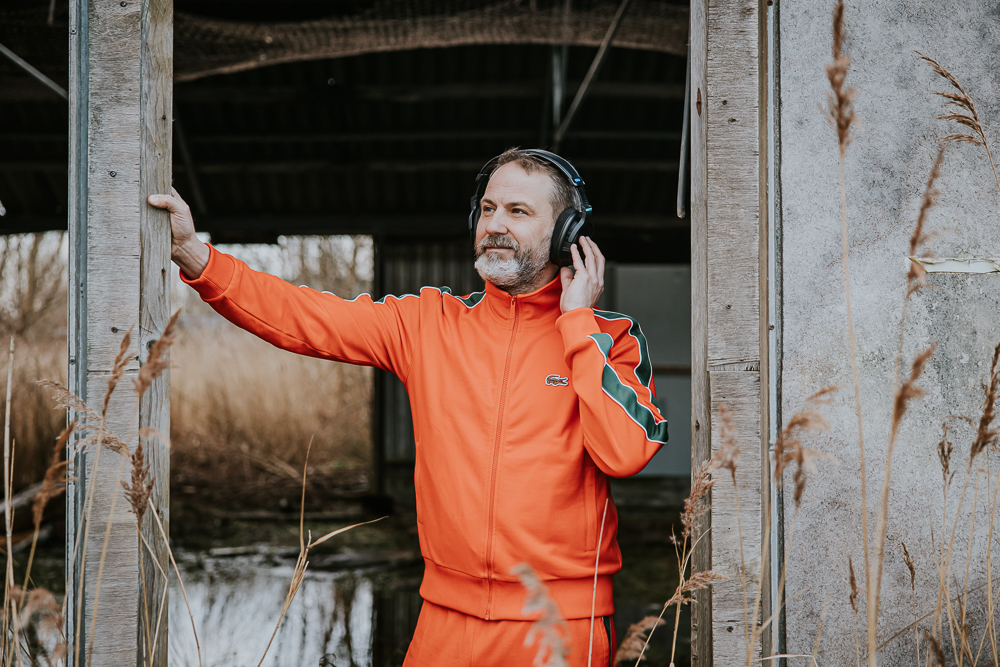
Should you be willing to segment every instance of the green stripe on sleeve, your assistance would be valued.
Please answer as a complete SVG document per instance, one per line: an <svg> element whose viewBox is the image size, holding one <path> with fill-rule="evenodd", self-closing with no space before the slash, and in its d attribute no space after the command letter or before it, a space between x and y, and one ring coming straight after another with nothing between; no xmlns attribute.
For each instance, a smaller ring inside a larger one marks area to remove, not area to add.
<svg viewBox="0 0 1000 667"><path fill-rule="evenodd" d="M664 444L668 441L667 419L658 421L654 412L638 401L638 395L632 387L623 382L609 362L609 355L615 339L609 334L602 332L588 335L597 345L605 359L605 363L602 376L602 387L605 393L624 409L631 419L637 423L644 431L649 441ZM641 338L640 351L641 358L640 367L644 362L648 364L648 354L644 354L645 350L645 340Z"/></svg>

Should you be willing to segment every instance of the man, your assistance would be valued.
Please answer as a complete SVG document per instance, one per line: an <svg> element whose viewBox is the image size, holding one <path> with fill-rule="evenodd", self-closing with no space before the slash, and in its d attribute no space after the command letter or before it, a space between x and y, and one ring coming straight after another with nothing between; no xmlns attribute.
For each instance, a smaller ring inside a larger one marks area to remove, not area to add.
<svg viewBox="0 0 1000 667"><path fill-rule="evenodd" d="M224 317L277 346L300 354L378 367L398 375L410 395L416 445L415 481L419 538L426 569L420 591L424 602L404 667L521 667L531 664L537 649L523 646L532 617L521 612L526 593L511 568L526 562L539 574L568 622L572 666L585 666L592 649L594 666L610 664L614 651L612 577L621 567L615 507L610 498L608 478L637 474L666 441L666 421L654 405L650 360L639 325L626 316L592 309L603 290L604 258L592 240L583 236L571 249L573 269L550 262L550 243L559 212L582 214L582 179L573 184L556 156L540 151L509 150L490 163L482 175L489 180L469 221L473 225L477 271L487 283L484 292L458 297L445 288L422 287L419 295L390 296L375 302L368 294L348 301L263 274L197 240L190 210L177 194L150 196L150 204L170 210L173 235L172 257L187 282ZM590 648L592 612L597 617Z"/></svg>

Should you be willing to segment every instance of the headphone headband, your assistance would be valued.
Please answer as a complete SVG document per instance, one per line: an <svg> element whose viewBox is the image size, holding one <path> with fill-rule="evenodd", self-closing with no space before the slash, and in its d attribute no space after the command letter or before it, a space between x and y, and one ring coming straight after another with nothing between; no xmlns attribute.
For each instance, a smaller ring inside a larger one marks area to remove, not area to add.
<svg viewBox="0 0 1000 667"><path fill-rule="evenodd" d="M589 214L592 210L585 192L585 182L572 164L564 158L554 153L541 149L523 149L518 152L540 158L557 168L567 178L571 185L575 187L581 199L582 211ZM477 185L476 198L481 199L489 179L496 169L496 164L501 156L496 156L487 162L481 169L475 180Z"/></svg>

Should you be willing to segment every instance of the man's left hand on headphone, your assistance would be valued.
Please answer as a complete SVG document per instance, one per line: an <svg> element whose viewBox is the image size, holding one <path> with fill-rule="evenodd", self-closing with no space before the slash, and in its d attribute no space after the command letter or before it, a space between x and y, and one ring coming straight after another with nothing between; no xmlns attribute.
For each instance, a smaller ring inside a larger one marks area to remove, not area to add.
<svg viewBox="0 0 1000 667"><path fill-rule="evenodd" d="M588 237L580 237L579 242L571 247L573 267L562 267L560 274L563 289L560 304L562 313L579 308L592 308L602 294L604 286L605 259L595 243Z"/></svg>

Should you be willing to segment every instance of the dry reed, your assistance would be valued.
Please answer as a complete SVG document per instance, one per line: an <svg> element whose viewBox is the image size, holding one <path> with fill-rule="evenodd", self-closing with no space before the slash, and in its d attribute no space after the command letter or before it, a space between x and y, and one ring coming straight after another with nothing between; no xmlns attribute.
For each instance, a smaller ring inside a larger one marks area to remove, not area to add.
<svg viewBox="0 0 1000 667"><path fill-rule="evenodd" d="M913 360L909 378L899 386L895 393L890 436L886 453L886 460L880 510L876 524L876 532L874 548L875 576L873 601L868 611L869 619L877 619L881 596L881 585L885 552L886 533L888 526L888 508L891 483L892 457L899 426L910 402L923 395L923 390L916 384L935 348L934 343ZM869 620L870 635L868 640L872 641L872 621ZM870 650L874 647L870 645Z"/></svg>
<svg viewBox="0 0 1000 667"><path fill-rule="evenodd" d="M832 92L828 95L827 113L836 130L839 154L838 166L839 176L841 220L841 247L846 315L858 435L861 504L862 542L864 546L864 568L866 599L870 610L873 604L873 595L870 573L869 540L867 498L867 471L857 346L854 328L849 263L849 242L847 210L845 166L845 152L852 139L852 128L857 121L854 111L853 101L856 94L855 89L845 84L851 57L844 50L845 29L844 24L845 5L842 0L838 0L833 13L832 63L825 68ZM869 618L868 631L869 661L870 667L875 667L874 649L876 629L873 620Z"/></svg>
<svg viewBox="0 0 1000 667"><path fill-rule="evenodd" d="M598 541L596 549L592 598L592 608L590 618L590 622L588 646L588 658L587 667L592 667L594 631L594 627L596 604L596 597L601 548L609 500L609 498L606 498L603 510Z"/></svg>
<svg viewBox="0 0 1000 667"><path fill-rule="evenodd" d="M854 632L856 655L856 664L860 667L860 644L858 620L858 608L857 599L860 592L858 587L852 559L849 555L848 559L849 571L849 586L850 590L849 601L854 617Z"/></svg>
<svg viewBox="0 0 1000 667"><path fill-rule="evenodd" d="M45 508L48 503L57 493L65 489L67 481L66 473L69 462L64 458L67 444L77 424L75 421L69 423L65 429L60 433L53 451L51 463L46 471L41 488L33 499L32 508L32 514L34 526L30 551L25 573L23 588L27 591L30 581L30 576Z"/></svg>
<svg viewBox="0 0 1000 667"><path fill-rule="evenodd" d="M533 662L534 667L570 667L566 659L571 649L568 626L562 615L557 603L532 567L525 562L511 568L511 573L517 576L527 593L522 610L523 615L541 614L530 626L523 645L530 647L538 640L539 647Z"/></svg>
<svg viewBox="0 0 1000 667"><path fill-rule="evenodd" d="M915 52L931 66L934 72L946 80L956 92L952 93L942 92L934 93L946 99L948 104L958 107L962 111L955 113L948 113L938 117L939 120L945 120L954 121L961 125L970 129L973 133L952 133L939 138L943 141L950 142L970 143L984 147L995 178L996 185L1000 191L1000 182L984 130L973 100L954 75L942 66L935 60L919 52Z"/></svg>
<svg viewBox="0 0 1000 667"><path fill-rule="evenodd" d="M14 337L11 336L9 346L5 409L4 432L4 493L6 533L6 556L4 609L10 608L11 614L5 613L3 617L2 634L4 642L7 642L9 624L16 606L16 602L11 602L10 597L14 583L13 571L12 532L12 492L10 476L12 452L10 438L10 413L13 378L13 369L15 346ZM4 665L8 664L9 651L16 651L19 659L20 655L18 648L18 629L15 621L13 628L13 646L4 650Z"/></svg>
<svg viewBox="0 0 1000 667"><path fill-rule="evenodd" d="M657 627L665 623L661 616L648 616L635 623L630 625L614 656L614 665L624 662L634 662L638 663L645 660L644 650L651 632Z"/></svg>
<svg viewBox="0 0 1000 667"><path fill-rule="evenodd" d="M330 532L315 541L311 539L311 532L307 539L304 533L304 519L307 473L309 468L308 459L312 444L311 439L306 451L306 459L303 466L302 481L302 493L300 507L300 529L299 534L300 550L293 573L292 579L280 613L279 618L257 667L261 667L285 616L304 580L305 573L308 566L308 556L310 549L324 542L337 535L357 527L379 521L385 517L371 521L359 523Z"/></svg>

